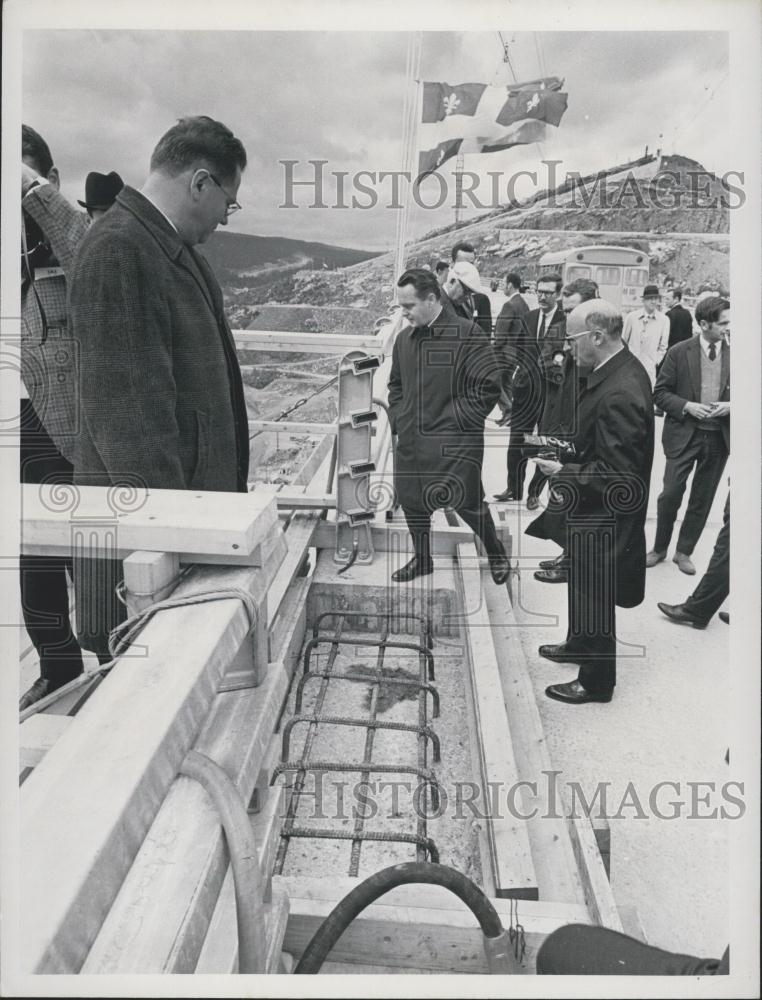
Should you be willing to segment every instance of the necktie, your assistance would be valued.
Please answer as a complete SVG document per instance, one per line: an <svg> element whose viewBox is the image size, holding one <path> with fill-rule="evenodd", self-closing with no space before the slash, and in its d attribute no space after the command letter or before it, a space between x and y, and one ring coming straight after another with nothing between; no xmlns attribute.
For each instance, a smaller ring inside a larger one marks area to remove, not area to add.
<svg viewBox="0 0 762 1000"><path fill-rule="evenodd" d="M715 361L716 357L716 347L713 343L709 345L708 357L710 361Z"/></svg>
<svg viewBox="0 0 762 1000"><path fill-rule="evenodd" d="M546 315L543 311L541 314L541 322L538 333L538 340L543 339L545 332L545 327Z"/></svg>

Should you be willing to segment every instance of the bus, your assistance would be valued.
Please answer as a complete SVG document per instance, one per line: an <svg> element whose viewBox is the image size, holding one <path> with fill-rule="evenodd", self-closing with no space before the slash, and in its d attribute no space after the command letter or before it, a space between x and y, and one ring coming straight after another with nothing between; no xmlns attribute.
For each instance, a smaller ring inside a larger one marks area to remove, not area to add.
<svg viewBox="0 0 762 1000"><path fill-rule="evenodd" d="M601 245L591 245L545 253L539 260L539 277L548 273L560 273L565 285L579 278L591 279L598 284L600 297L614 304L625 313L641 305L643 289L648 284L650 259L644 251L621 246Z"/></svg>

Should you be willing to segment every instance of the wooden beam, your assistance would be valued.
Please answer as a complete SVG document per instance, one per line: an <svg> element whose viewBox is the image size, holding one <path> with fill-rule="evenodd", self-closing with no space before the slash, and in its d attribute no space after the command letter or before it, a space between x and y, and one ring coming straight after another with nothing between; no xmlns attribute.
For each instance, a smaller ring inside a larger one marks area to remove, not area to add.
<svg viewBox="0 0 762 1000"><path fill-rule="evenodd" d="M209 602L203 607L204 629L198 629L199 605L191 605L165 611L150 621L135 644L135 653L106 677L54 748L34 770L21 789L21 863L25 890L20 922L20 968L26 972L78 972L159 809L183 759L207 715L222 676L243 643L250 641L248 616L240 600L232 598ZM262 570L198 570L178 586L177 596L242 586L254 594L265 592L277 567L273 565ZM254 689L253 698L261 698L260 689Z"/></svg>
<svg viewBox="0 0 762 1000"><path fill-rule="evenodd" d="M175 553L141 551L130 554L123 562L125 589L125 598L130 616L136 614L149 606L168 597L177 585L179 571L179 556Z"/></svg>
<svg viewBox="0 0 762 1000"><path fill-rule="evenodd" d="M255 419L257 420L248 420L249 432L258 431L281 433L305 434L313 434L317 436L330 435L334 437L337 433L337 425L333 423L315 423L291 421L272 421Z"/></svg>
<svg viewBox="0 0 762 1000"><path fill-rule="evenodd" d="M322 439L311 452L306 460L294 477L292 481L294 485L309 485L322 464L326 456L334 446L334 435L326 435Z"/></svg>
<svg viewBox="0 0 762 1000"><path fill-rule="evenodd" d="M337 334L256 330L232 330L237 350L279 352L288 352L293 351L305 353L344 355L352 351L361 351L372 356L383 356L391 351L391 342L385 327L379 335L360 336Z"/></svg>
<svg viewBox="0 0 762 1000"><path fill-rule="evenodd" d="M269 622L271 628L283 600L311 546L318 526L321 522L319 514L300 510L293 515L284 536L288 549L287 554L280 566L268 594Z"/></svg>
<svg viewBox="0 0 762 1000"><path fill-rule="evenodd" d="M19 727L19 767L35 767L63 735L73 721L73 718L65 715L56 715L40 713L27 718Z"/></svg>
<svg viewBox="0 0 762 1000"><path fill-rule="evenodd" d="M495 586L491 581L482 583L480 561L473 544L460 544L457 549L459 578L463 600L464 616L461 629L467 646L470 677L479 743L476 749L480 760L482 785L485 790L485 802L492 802L492 797L486 790L497 789L497 813L487 817L486 822L492 857L492 871L497 897L504 898L538 899L538 887L525 820L511 814L508 809L507 791L520 780L515 760L489 618L483 592L486 588Z"/></svg>
<svg viewBox="0 0 762 1000"><path fill-rule="evenodd" d="M433 972L487 973L488 967L483 948L483 936L475 917L458 899L446 890L430 886L411 885L394 889L361 913L340 938L330 955L331 961L358 965L375 964L393 969L410 967ZM290 911L283 949L298 958L322 921L334 907L359 882L344 877L316 878L274 876L274 891L282 886L289 894ZM511 906L518 906L518 919L524 928L527 946L525 972L533 972L536 951L550 932L568 923L591 924L591 919L584 906L538 901L492 899L506 929L511 925Z"/></svg>
<svg viewBox="0 0 762 1000"><path fill-rule="evenodd" d="M248 493L172 490L145 490L120 512L112 490L103 487L81 486L71 488L72 506L62 506L56 485L22 485L22 527L21 550L25 554L70 555L73 549L82 548L85 554L113 556L117 551L128 555L131 551L144 550L182 554L182 561L199 561L198 556L237 557L250 555L268 536L277 523L274 487L261 486Z"/></svg>
<svg viewBox="0 0 762 1000"><path fill-rule="evenodd" d="M228 866L224 836L214 806L198 784L186 778L176 778L163 801L107 915L82 969L85 973L188 972L195 970ZM273 734L287 695L291 674L288 666L281 661L272 662L260 687L218 695L194 747L220 764L235 782L245 803L249 803L255 788L261 785L271 760ZM290 642L301 645L305 620L295 615L291 622ZM273 840L258 841L260 864L271 865ZM270 814L270 832L280 829ZM270 801L279 813L277 801Z"/></svg>

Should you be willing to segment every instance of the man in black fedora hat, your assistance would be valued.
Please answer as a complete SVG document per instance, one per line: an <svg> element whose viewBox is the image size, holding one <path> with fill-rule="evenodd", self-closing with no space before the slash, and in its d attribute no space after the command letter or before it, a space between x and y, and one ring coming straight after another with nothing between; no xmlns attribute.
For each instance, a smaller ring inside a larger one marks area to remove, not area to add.
<svg viewBox="0 0 762 1000"><path fill-rule="evenodd" d="M124 186L123 180L114 170L106 174L91 172L87 175L85 187L85 201L78 200L78 204L86 209L88 216L94 221L103 216L114 203L117 196Z"/></svg>

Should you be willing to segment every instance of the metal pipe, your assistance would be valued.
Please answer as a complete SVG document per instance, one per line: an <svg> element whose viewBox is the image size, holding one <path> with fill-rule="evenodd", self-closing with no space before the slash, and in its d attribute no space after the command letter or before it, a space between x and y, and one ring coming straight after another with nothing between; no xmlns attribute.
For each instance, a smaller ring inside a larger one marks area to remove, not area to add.
<svg viewBox="0 0 762 1000"><path fill-rule="evenodd" d="M266 951L263 883L259 866L259 853L247 812L235 785L221 766L197 751L191 749L183 761L179 773L199 782L215 804L221 821L227 842L234 882L238 936L238 967L241 974L261 974L266 972Z"/></svg>
<svg viewBox="0 0 762 1000"><path fill-rule="evenodd" d="M442 886L457 895L470 909L478 921L484 935L485 954L491 974L516 974L520 972L519 964L511 955L509 937L493 904L480 888L464 875L452 868L441 864L413 862L392 866L374 874L359 885L337 904L320 926L306 947L293 974L314 974L319 971L335 944L353 920L368 906L392 889L405 884L432 884Z"/></svg>

